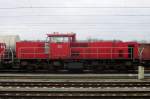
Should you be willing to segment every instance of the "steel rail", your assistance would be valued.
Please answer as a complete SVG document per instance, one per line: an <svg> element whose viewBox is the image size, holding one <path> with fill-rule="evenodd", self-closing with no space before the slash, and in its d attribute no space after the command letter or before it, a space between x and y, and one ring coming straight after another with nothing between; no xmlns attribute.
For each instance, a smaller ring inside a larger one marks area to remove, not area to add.
<svg viewBox="0 0 150 99"><path fill-rule="evenodd" d="M143 88L145 89L139 88L16 88L18 89L10 88L3 88L3 90L0 90L0 97L4 97L8 96L15 97L21 97L19 96L26 97L40 97L38 96L47 97L63 97L67 96L71 97L76 96L76 97L78 96L83 97L87 96L98 97L110 96L115 97L119 96L126 97L130 96L131 97L137 97L141 96L146 97L150 97L150 88Z"/></svg>
<svg viewBox="0 0 150 99"><path fill-rule="evenodd" d="M15 82L17 81L11 82L10 81L8 82L3 81L5 82L0 82L0 86L1 88L4 87L37 87L44 88L42 87L53 88L53 87L60 88L65 88L63 87L67 88L71 87L80 88L80 87L85 88L91 87L90 88L104 87L102 88L107 87L139 87L146 88L150 88L150 82L87 82L89 81L81 82Z"/></svg>

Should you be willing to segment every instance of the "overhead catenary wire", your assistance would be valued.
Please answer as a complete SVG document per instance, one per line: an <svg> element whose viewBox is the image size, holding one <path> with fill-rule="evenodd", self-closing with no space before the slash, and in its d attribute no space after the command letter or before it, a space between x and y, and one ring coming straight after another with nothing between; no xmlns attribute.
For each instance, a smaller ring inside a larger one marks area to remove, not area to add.
<svg viewBox="0 0 150 99"><path fill-rule="evenodd" d="M26 9L24 10L28 9L33 11L31 12L34 12L34 9L54 9L52 8L57 9L101 9L106 8L111 9L115 8L113 9L150 9L150 6L145 6L147 7L141 6L134 6L136 7L130 6L95 6L79 5L65 6L61 5L57 6L53 5L49 6L36 6L32 4L33 3L29 1L31 0L28 0L28 6L9 7L0 7L0 10L4 10L7 9L5 10L16 9ZM150 25L150 23L142 22L133 22L127 23L123 22L109 23L111 22L106 23L108 22L101 23L103 22L99 23L92 22L90 23L73 23L75 22L69 23L65 22L63 23L57 22L59 23L53 22L47 22L39 23L41 22L36 23L32 22L33 23L26 23L20 22L22 23L18 22L21 24L11 24L14 25L19 25L36 26L49 26L54 25L58 26L59 24L60 26L67 25L65 26L74 25L72 26L76 25L80 25L78 26L84 25L89 26L93 25L91 26L97 26L101 24L103 25L104 24L108 24L106 25L111 24L131 25L129 24L133 25ZM88 17L95 16L101 17L106 16L123 16L132 17L136 16L134 17L139 17L150 16L150 15L146 13L145 15L141 14L140 15L138 14L134 15L130 14L124 14L120 15L120 14L107 15L39 15L40 13L36 15L9 15L11 16L7 15L0 15L0 17L5 17L3 18L7 17L5 18L10 17L8 18L22 17L29 17L27 16L32 17L30 16L36 17L40 17L44 16L43 17L47 16L49 17L54 16L58 16L62 17L63 16L67 17L78 16L82 17L83 16L85 17L88 16ZM1 25L5 25L5 24L0 24ZM80 28L83 29L87 29L85 28ZM90 28L88 29L92 29L94 28ZM6 24L6 26L7 25L9 24Z"/></svg>
<svg viewBox="0 0 150 99"><path fill-rule="evenodd" d="M121 6L115 7L116 6L112 7L110 6L106 6L102 7L104 6L98 7L90 6L92 7L88 6L90 7L86 6L79 6L71 7L67 6L69 7L65 6L47 6L49 7L45 6L46 7L42 6L33 6L29 5L31 6L27 6L15 7L0 7L0 9L32 9L36 8L40 9L47 8L98 8L96 9L101 8L143 8L141 9L145 8L143 9L149 9L150 7L150 6L144 7L140 6L142 7L139 6L135 7L130 6L126 7Z"/></svg>
<svg viewBox="0 0 150 99"><path fill-rule="evenodd" d="M135 17L133 16L139 17L146 16L150 16L150 15L128 15L130 14L126 15L122 15L116 14L117 15L113 14L115 15L10 15L4 16L6 15L0 15L0 17L26 17L31 16L35 17L48 16L63 16L67 17L74 16L82 16L80 17L85 16L98 16L100 17L103 16L101 17L106 16L128 16Z"/></svg>
<svg viewBox="0 0 150 99"><path fill-rule="evenodd" d="M31 26L29 25L34 26L47 25L82 25L91 26L89 25L94 26L98 25L103 24L101 25L108 24L106 25L113 24L126 25L150 25L150 23L127 23L121 22L123 23L20 23L16 24L18 23L14 24L0 24L0 26L11 25L27 25Z"/></svg>

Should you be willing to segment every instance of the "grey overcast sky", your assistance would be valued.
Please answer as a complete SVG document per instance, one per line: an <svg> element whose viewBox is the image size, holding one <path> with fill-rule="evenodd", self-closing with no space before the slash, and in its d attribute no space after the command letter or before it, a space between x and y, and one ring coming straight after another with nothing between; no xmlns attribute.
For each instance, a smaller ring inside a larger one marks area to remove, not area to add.
<svg viewBox="0 0 150 99"><path fill-rule="evenodd" d="M58 32L73 32L77 33L78 39L96 38L105 40L109 40L118 39L127 41L128 40L145 40L150 41L150 0L0 0L0 35L14 35L19 34L22 39L30 39L28 40L35 39L33 40L40 39L45 39L47 33Z"/></svg>

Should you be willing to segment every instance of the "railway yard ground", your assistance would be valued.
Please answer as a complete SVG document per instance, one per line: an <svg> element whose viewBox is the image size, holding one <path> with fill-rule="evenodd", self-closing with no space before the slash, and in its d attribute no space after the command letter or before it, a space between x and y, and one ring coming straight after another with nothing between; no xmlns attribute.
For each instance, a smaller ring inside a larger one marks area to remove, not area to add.
<svg viewBox="0 0 150 99"><path fill-rule="evenodd" d="M33 74L13 73L1 73L0 76L0 99L52 99L102 99L131 99L149 99L150 97L150 76L149 74L145 74L145 79L141 80L138 80L137 74Z"/></svg>

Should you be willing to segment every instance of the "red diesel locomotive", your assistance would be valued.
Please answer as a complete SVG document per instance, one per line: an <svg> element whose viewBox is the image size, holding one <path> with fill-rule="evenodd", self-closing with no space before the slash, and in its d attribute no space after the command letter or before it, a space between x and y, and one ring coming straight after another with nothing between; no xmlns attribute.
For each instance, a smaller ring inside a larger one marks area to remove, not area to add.
<svg viewBox="0 0 150 99"><path fill-rule="evenodd" d="M9 51L10 59L10 60L3 58L1 58L1 64L4 65L10 63L11 63L16 67L26 69L24 68L33 69L41 69L58 70L63 69L67 70L72 69L93 70L101 70L109 68L113 69L122 70L135 69L139 64L140 63L144 63L149 64L150 56L150 44L140 44L136 42L132 42L112 41L77 41L76 39L76 35L73 33L63 34L57 33L53 33L55 34L47 34L47 38L46 41L20 41L16 42L15 49L16 47L15 51ZM0 47L0 56L4 55L6 51L2 51L6 48L4 47ZM6 52L8 52L7 49Z"/></svg>

